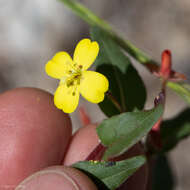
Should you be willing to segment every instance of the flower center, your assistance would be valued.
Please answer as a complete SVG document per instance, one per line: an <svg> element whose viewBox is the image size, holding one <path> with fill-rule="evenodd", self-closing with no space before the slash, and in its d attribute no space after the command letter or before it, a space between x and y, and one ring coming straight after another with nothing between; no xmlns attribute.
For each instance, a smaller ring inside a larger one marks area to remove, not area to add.
<svg viewBox="0 0 190 190"><path fill-rule="evenodd" d="M65 72L67 72L65 76L61 78L60 83L60 85L66 85L68 89L68 94L72 94L72 96L74 96L78 93L76 93L82 77L82 70L83 66L81 65L75 64L77 63L73 64L68 63L70 69Z"/></svg>
<svg viewBox="0 0 190 190"><path fill-rule="evenodd" d="M75 72L77 73L73 73L66 79L66 83L67 87L70 87L75 85L79 85L80 83L80 81L82 73L80 72Z"/></svg>
<svg viewBox="0 0 190 190"><path fill-rule="evenodd" d="M78 84L79 86L80 84L80 82L82 74L82 65L80 65L74 64L70 70L68 71L67 76L61 79L61 83L64 84L66 84L67 87L70 88L69 93L72 93L73 96L75 96Z"/></svg>

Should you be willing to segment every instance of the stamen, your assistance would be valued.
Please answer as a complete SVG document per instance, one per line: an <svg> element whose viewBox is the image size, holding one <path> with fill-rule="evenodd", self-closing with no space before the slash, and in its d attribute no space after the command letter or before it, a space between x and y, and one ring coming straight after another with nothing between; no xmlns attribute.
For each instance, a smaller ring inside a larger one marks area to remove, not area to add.
<svg viewBox="0 0 190 190"><path fill-rule="evenodd" d="M67 87L69 87L74 85L74 81L72 80L67 80L67 84L66 82Z"/></svg>
<svg viewBox="0 0 190 190"><path fill-rule="evenodd" d="M73 85L72 90L72 92L73 90L72 95L75 96L77 91L77 87L78 87L76 83L75 84L76 85Z"/></svg>
<svg viewBox="0 0 190 190"><path fill-rule="evenodd" d="M79 65L79 69L82 69L84 67L81 65Z"/></svg>
<svg viewBox="0 0 190 190"><path fill-rule="evenodd" d="M79 77L79 75L75 75L74 78L74 79L78 79Z"/></svg>

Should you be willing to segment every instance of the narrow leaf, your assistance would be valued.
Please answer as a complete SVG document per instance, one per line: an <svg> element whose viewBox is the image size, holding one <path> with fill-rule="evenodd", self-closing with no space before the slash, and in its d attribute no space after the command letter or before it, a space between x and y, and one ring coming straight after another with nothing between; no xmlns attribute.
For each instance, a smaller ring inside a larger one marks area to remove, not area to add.
<svg viewBox="0 0 190 190"><path fill-rule="evenodd" d="M143 82L135 68L132 65L129 58L125 55L119 46L112 40L100 29L94 26L91 30L91 35L94 40L98 41L100 48L100 52L98 57L95 63L97 67L97 71L103 74L108 78L110 85L109 90L111 93L119 103L121 105L122 111L131 111L137 108L141 110L144 106L146 98L146 90ZM103 112L109 117L120 113L121 109L120 111L107 96L104 101L101 103L99 105Z"/></svg>
<svg viewBox="0 0 190 190"><path fill-rule="evenodd" d="M169 87L173 90L180 96L189 104L190 104L190 85L186 83L180 83L168 82L167 85Z"/></svg>
<svg viewBox="0 0 190 190"><path fill-rule="evenodd" d="M138 156L130 159L125 160L117 162L109 162L85 161L79 162L73 165L72 166L83 171L85 173L92 179L99 189L115 190L118 187L129 177L140 167L145 163L146 159L144 156Z"/></svg>
<svg viewBox="0 0 190 190"><path fill-rule="evenodd" d="M118 155L122 153L138 142L141 138L147 134L155 123L159 120L163 113L163 107L161 104L151 110L147 111L131 112L125 113L115 116L112 117L103 121L97 128L97 132L102 144L107 147L107 149L104 155L105 160L111 157Z"/></svg>
<svg viewBox="0 0 190 190"><path fill-rule="evenodd" d="M164 121L161 126L161 135L164 152L170 150L175 146L183 139L189 136L190 134L190 109L186 109L177 116L174 118L170 120Z"/></svg>

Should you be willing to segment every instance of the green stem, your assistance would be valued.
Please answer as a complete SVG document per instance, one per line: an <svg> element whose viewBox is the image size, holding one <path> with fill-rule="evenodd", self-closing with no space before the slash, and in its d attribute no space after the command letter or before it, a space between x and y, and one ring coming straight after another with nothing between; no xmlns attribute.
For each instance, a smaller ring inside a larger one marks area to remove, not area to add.
<svg viewBox="0 0 190 190"><path fill-rule="evenodd" d="M190 104L190 87L189 85L185 83L182 83L170 82L171 81L167 82L167 86L169 87L180 96L189 104Z"/></svg>
<svg viewBox="0 0 190 190"><path fill-rule="evenodd" d="M62 2L68 7L77 15L88 23L89 25L94 26L98 26L108 35L116 42L128 53L138 61L143 64L146 64L151 63L156 64L156 62L152 60L139 49L134 46L130 41L126 40L121 37L115 32L114 32L109 24L97 16L91 11L81 4L74 0L59 0Z"/></svg>
<svg viewBox="0 0 190 190"><path fill-rule="evenodd" d="M98 26L103 29L107 31L111 31L111 28L108 23L107 23L103 20L101 19L97 16L91 11L81 4L74 0L59 0L62 2L68 7L77 15L89 24L89 25L94 26Z"/></svg>

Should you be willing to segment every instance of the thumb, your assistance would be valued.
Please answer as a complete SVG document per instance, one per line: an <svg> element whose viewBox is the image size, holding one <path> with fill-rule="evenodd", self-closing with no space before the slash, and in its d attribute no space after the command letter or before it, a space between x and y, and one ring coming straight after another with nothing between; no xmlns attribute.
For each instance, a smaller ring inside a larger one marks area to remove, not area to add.
<svg viewBox="0 0 190 190"><path fill-rule="evenodd" d="M45 169L35 173L27 178L22 182L19 184L15 190L34 190L32 189L39 190L67 190L97 190L97 189L91 180L84 174L78 170L70 167L60 166L52 166L54 167L49 167Z"/></svg>

